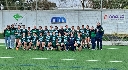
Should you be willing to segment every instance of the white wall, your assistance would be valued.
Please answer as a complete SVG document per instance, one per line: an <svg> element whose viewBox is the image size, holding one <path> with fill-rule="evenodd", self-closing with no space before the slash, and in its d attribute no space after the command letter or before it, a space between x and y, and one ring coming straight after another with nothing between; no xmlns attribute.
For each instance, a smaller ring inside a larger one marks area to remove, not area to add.
<svg viewBox="0 0 128 70"><path fill-rule="evenodd" d="M99 22L101 22L101 11L87 10L86 11L80 10L52 10L38 11L37 14L36 14L36 11L18 11L18 10L16 11L0 11L0 19L2 19L0 22L0 24L3 24L0 27L1 27L0 32L3 32L3 29L7 26L5 25L16 23L22 23L26 25L28 27L29 25L32 29L34 25L40 26L38 25L40 25L44 27L44 26L48 26L49 27L50 25L57 26L65 25L69 25L70 28L72 25L76 27L77 26L85 25L89 24L88 25L96 27L96 23ZM117 32L120 33L128 33L128 19L127 21L128 17L128 10L104 10L102 13L102 25L104 29L106 34L117 33ZM55 24L51 24L51 18L54 17L65 17L67 22L65 23ZM114 15L114 16L116 15L121 16L119 15L124 15L124 18L123 19L117 18L109 18L110 15ZM13 18L14 15L17 14L17 13L23 16L23 18L20 18L18 21ZM106 19L104 19L104 16L107 15ZM37 22L36 20L36 16L37 15ZM3 12L3 14L1 13ZM2 18L3 16L3 19Z"/></svg>

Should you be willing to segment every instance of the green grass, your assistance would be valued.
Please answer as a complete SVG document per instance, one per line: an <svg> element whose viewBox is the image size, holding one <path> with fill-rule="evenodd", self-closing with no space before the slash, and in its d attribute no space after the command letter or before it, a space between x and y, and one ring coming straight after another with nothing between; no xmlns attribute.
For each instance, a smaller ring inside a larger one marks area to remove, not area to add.
<svg viewBox="0 0 128 70"><path fill-rule="evenodd" d="M4 59L0 58L0 70L126 70L128 69L127 64L128 66L128 56L127 52L128 48L125 46L103 46L103 50L102 51L98 50L93 50L95 51L85 49L81 51L75 51L77 52L69 51L46 51L30 50L31 51L17 50L19 51L9 49L7 50L6 51L5 46L0 46L0 57L5 57L3 56L9 57L13 57L15 58L8 59ZM50 58L46 60L35 60L30 58L42 58L40 57L45 58ZM108 61L112 61L113 60L124 61L121 63L112 63ZM63 59L67 59L65 58L75 59L77 60L68 61L60 60ZM97 62L88 62L85 60L94 60L92 59L97 60L101 60ZM114 50L110 50L106 48L120 48L118 49Z"/></svg>

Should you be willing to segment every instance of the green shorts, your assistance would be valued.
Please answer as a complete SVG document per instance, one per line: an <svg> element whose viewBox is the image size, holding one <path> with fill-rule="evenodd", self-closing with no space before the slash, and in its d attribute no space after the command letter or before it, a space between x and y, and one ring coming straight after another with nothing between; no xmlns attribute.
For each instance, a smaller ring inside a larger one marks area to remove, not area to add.
<svg viewBox="0 0 128 70"><path fill-rule="evenodd" d="M16 36L16 39L20 39L22 37L20 36Z"/></svg>
<svg viewBox="0 0 128 70"><path fill-rule="evenodd" d="M82 34L82 39L85 39L85 35Z"/></svg>

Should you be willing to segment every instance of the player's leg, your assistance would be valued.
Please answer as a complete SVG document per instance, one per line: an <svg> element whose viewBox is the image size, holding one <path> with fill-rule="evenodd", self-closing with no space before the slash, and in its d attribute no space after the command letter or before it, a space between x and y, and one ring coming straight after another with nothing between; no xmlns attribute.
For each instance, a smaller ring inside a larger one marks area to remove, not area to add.
<svg viewBox="0 0 128 70"><path fill-rule="evenodd" d="M45 47L45 42L42 42L42 51L44 51Z"/></svg>
<svg viewBox="0 0 128 70"><path fill-rule="evenodd" d="M14 49L15 37L15 35L11 35L11 48Z"/></svg>
<svg viewBox="0 0 128 70"><path fill-rule="evenodd" d="M37 44L37 50L41 49L40 48L40 41L38 41Z"/></svg>
<svg viewBox="0 0 128 70"><path fill-rule="evenodd" d="M19 41L17 47L16 45L16 50L19 50L19 47L23 44L20 42Z"/></svg>

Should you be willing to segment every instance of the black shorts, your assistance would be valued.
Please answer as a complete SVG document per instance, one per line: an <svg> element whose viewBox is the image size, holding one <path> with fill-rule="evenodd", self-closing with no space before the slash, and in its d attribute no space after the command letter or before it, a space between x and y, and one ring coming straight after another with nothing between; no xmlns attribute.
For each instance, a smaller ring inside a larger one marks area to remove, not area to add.
<svg viewBox="0 0 128 70"><path fill-rule="evenodd" d="M78 44L77 48L78 46L78 49L81 45L82 44Z"/></svg>

